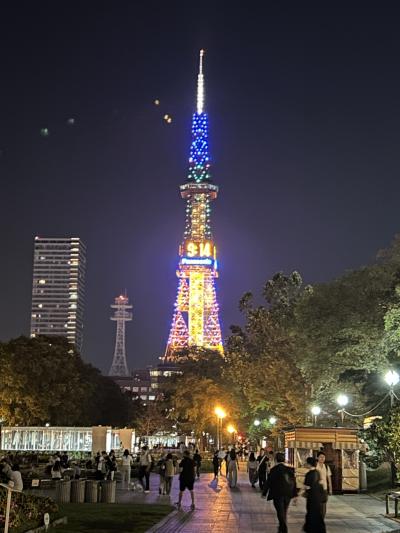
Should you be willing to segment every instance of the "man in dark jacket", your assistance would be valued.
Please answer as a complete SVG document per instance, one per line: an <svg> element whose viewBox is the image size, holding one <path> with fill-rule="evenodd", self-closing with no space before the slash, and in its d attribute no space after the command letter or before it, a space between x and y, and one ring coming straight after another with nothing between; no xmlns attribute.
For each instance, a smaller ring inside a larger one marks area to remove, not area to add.
<svg viewBox="0 0 400 533"><path fill-rule="evenodd" d="M288 533L287 520L287 511L290 501L296 494L296 484L295 480L294 469L285 465L284 463L285 457L283 453L276 453L276 465L271 470L264 486L264 492L268 491L268 500L273 500L274 505L276 510L279 523L278 533Z"/></svg>

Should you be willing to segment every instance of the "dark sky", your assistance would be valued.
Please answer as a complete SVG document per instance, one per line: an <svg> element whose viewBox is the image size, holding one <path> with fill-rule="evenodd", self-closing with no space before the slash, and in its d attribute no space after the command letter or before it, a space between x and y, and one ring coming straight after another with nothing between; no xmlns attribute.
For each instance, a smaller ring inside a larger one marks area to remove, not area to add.
<svg viewBox="0 0 400 533"><path fill-rule="evenodd" d="M0 340L29 333L33 236L82 236L88 248L84 358L107 371L113 354L115 324L109 320L111 300L125 287L134 305L134 320L128 327L128 364L135 368L154 363L165 348L177 285L177 251L184 229L184 203L178 192L186 177L191 115L194 109L198 49L206 48L205 73L214 181L220 186L220 196L213 206L212 221L220 262L219 298L224 335L228 334L230 324L240 321L236 303L246 290L259 291L266 280L276 272L298 269L308 283L329 280L347 270L372 261L378 249L388 245L400 226L399 202L400 190L400 12L393 3L331 2L131 2L44 1L3 3L0 13L0 177L1 181ZM173 123L167 126L161 118L165 112L172 114ZM39 135L42 127L50 129L47 139ZM152 102L156 97L162 102L158 109ZM66 123L73 116L74 126Z"/></svg>

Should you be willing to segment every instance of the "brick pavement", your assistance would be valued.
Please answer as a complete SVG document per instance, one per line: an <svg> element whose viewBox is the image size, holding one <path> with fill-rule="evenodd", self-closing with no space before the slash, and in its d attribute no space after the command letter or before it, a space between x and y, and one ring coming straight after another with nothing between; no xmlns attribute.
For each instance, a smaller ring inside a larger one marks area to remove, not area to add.
<svg viewBox="0 0 400 533"><path fill-rule="evenodd" d="M277 529L277 521L272 503L261 499L260 492L249 485L246 472L240 471L237 489L229 489L225 477L220 477L218 483L214 482L211 474L203 474L195 486L196 510L191 513L189 492L184 495L182 510L173 513L167 521L151 530L151 532L166 533L243 533L268 532L275 533ZM385 508L383 502L366 495L345 495L331 497L329 501L326 522L328 533L367 533L400 532L400 525L392 520L384 517ZM177 501L178 487L178 479L175 475L171 497L158 495L158 476L151 475L151 493L146 495L142 493L135 493L117 490L117 501L149 504L154 503L173 503ZM289 533L301 533L305 512L305 498L297 498L297 505L291 504L288 515Z"/></svg>

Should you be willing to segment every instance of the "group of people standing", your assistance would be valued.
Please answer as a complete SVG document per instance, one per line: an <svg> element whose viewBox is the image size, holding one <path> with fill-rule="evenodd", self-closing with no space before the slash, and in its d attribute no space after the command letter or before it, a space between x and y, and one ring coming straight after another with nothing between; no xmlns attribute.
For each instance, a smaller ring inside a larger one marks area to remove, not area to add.
<svg viewBox="0 0 400 533"><path fill-rule="evenodd" d="M304 481L304 487L300 489L301 493L306 499L306 512L305 523L302 529L307 533L326 533L326 528L324 520L326 512L326 505L328 498L328 494L332 494L331 472L329 466L325 465L325 455L322 451L318 453L317 458L313 457L307 458L307 465L309 470L306 475ZM293 468L285 465L285 457L283 453L276 453L276 465L269 471L263 491L262 496L272 501L276 510L279 526L279 533L288 533L287 520L287 511L291 500L298 496L299 491L296 485L295 473Z"/></svg>

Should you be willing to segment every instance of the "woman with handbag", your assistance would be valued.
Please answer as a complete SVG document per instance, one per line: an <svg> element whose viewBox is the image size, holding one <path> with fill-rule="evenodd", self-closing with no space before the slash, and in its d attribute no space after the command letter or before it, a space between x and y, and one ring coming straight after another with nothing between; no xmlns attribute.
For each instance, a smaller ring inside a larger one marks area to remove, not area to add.
<svg viewBox="0 0 400 533"><path fill-rule="evenodd" d="M303 530L307 533L326 533L326 528L323 517L321 504L322 504L325 497L325 494L322 486L320 482L320 474L316 469L317 463L317 459L313 457L307 457L307 465L309 470L305 477L304 483L306 490L304 495L307 499L306 508L307 510Z"/></svg>

